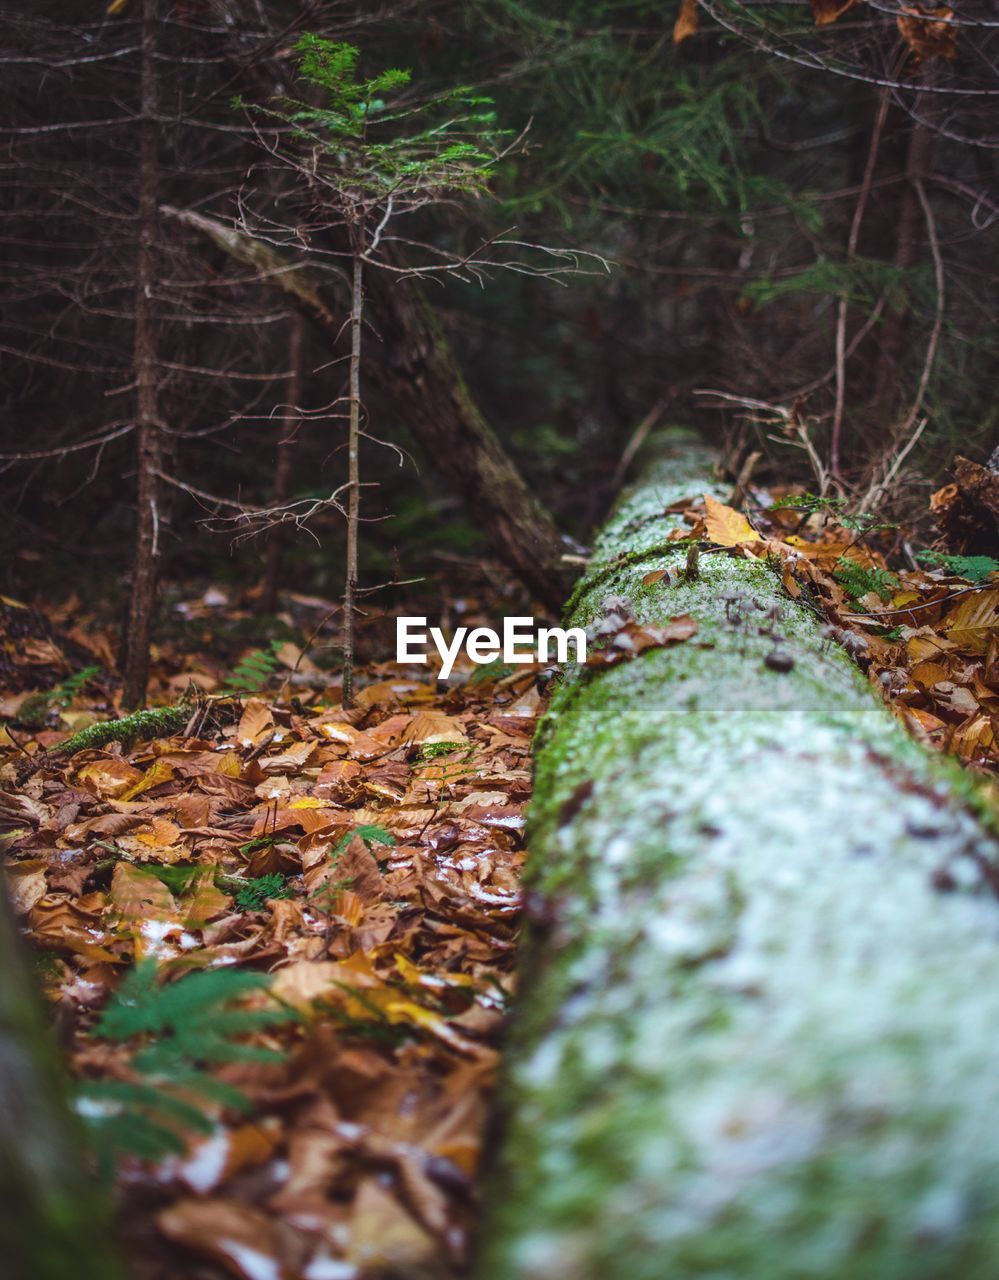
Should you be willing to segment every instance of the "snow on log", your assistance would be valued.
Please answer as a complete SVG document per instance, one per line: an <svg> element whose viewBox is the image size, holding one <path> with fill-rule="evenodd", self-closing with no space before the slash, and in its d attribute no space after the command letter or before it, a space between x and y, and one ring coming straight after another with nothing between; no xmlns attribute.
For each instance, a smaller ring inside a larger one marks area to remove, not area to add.
<svg viewBox="0 0 999 1280"><path fill-rule="evenodd" d="M529 927L507 1067L500 1149L489 1190L478 1272L480 1280L953 1280L993 1280L999 1273L999 913L996 841L979 813L973 781L908 738L843 651L825 642L817 618L787 597L765 563L702 551L696 581L683 581L684 550L663 546L674 502L702 492L721 497L706 450L674 439L617 506L569 609L571 625L589 625L625 602L641 624L691 614L700 626L693 638L616 665L582 670L557 690L541 727L530 826ZM760 633L775 606L780 642ZM642 581L657 568L674 571L657 582Z"/></svg>

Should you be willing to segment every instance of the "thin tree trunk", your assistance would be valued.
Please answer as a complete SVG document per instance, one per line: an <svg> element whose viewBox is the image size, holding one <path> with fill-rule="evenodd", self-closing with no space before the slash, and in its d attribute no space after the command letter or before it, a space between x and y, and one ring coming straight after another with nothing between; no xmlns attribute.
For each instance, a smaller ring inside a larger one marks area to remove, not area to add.
<svg viewBox="0 0 999 1280"><path fill-rule="evenodd" d="M900 198L896 230L896 245L892 265L901 272L918 264L921 252L923 212L919 191L929 172L935 134L923 120L913 119L906 156L906 180ZM874 414L879 426L890 425L884 421L891 412L898 383L899 365L902 356L909 309L889 310L884 323L881 350L876 371L873 399ZM931 108L927 100L933 95L916 95L913 109L922 115Z"/></svg>
<svg viewBox="0 0 999 1280"><path fill-rule="evenodd" d="M838 482L841 478L841 443L846 403L846 335L849 307L848 294L843 293L838 304L835 340L835 366L836 370L835 403L830 439L830 475ZM886 88L880 95L874 121L860 188L849 231L846 254L846 263L851 263L855 257L862 223L869 198L883 129L889 106L888 92Z"/></svg>
<svg viewBox="0 0 999 1280"><path fill-rule="evenodd" d="M346 568L344 603L343 646L344 650L342 704L347 710L353 706L353 681L355 653L355 596L358 573L358 535L360 496L359 449L361 404L360 395L360 372L362 341L363 288L363 261L359 252L355 252L353 260L351 313L350 318L351 344L349 384L348 479L348 498Z"/></svg>
<svg viewBox="0 0 999 1280"><path fill-rule="evenodd" d="M4 895L0 895L0 1050L0 1269L6 1280L118 1280L123 1273L106 1236L105 1209L81 1160L79 1134L66 1106L64 1084L50 1033L45 1025Z"/></svg>
<svg viewBox="0 0 999 1280"><path fill-rule="evenodd" d="M568 674L539 727L529 834L528 931L507 1057L501 1156L487 1192L479 1280L845 1280L990 1280L999 1273L999 1072L995 1071L999 999L998 847L972 777L910 739L858 670L759 560L702 554L696 581L683 580L685 548L669 549L671 504L706 492L721 498L710 452L687 440L661 449L605 527L570 609L570 624L581 627L629 606L645 625L689 613L700 626L695 638L615 665ZM673 571L650 587L649 573Z"/></svg>
<svg viewBox="0 0 999 1280"><path fill-rule="evenodd" d="M483 416L470 393L435 314L416 286L391 279L385 272L370 272L367 277L368 305L381 339L384 359L392 373L391 392L420 446L465 506L498 555L542 603L558 610L572 577L561 559L564 545L553 522ZM167 207L164 212L183 225L201 233L236 260L260 271L266 283L296 299L308 319L331 341L338 340L341 328L337 305L316 275L270 246L207 216Z"/></svg>
<svg viewBox="0 0 999 1280"><path fill-rule="evenodd" d="M293 424L299 421L299 411L303 396L303 356L305 323L301 312L297 310L291 315L289 323L288 359L289 377L286 390L289 412L282 415L278 431L273 489L273 506L283 506L290 498L293 469L294 447L290 434L294 429ZM262 613L274 613L277 607L278 585L286 542L283 525L279 525L268 534L263 585L260 606Z"/></svg>
<svg viewBox="0 0 999 1280"><path fill-rule="evenodd" d="M468 387L439 320L417 285L395 280L389 272L369 272L368 305L380 337L384 359L391 375L391 392L421 448L465 504L477 527L536 598L553 610L560 609L571 575L562 560L564 545L553 522L483 416Z"/></svg>
<svg viewBox="0 0 999 1280"><path fill-rule="evenodd" d="M142 0L140 142L138 181L138 212L139 218L134 327L134 365L136 385L137 489L137 528L131 594L123 657L123 702L126 708L138 707L145 699L148 675L151 622L156 602L158 557L160 553L159 473L161 467L156 356L157 339L153 295L156 284L158 206L157 202L159 127L157 119L157 0Z"/></svg>

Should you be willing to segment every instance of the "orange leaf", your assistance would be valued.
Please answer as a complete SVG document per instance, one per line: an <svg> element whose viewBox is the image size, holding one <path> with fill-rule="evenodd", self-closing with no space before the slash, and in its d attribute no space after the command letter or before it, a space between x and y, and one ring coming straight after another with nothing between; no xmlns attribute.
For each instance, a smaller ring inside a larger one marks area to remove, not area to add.
<svg viewBox="0 0 999 1280"><path fill-rule="evenodd" d="M816 25L821 27L835 22L845 13L853 7L857 0L810 0L811 8Z"/></svg>
<svg viewBox="0 0 999 1280"><path fill-rule="evenodd" d="M191 880L182 895L182 906L185 913L185 926L191 928L199 928L215 917L224 913L231 905L231 899L216 887L214 880L214 869L210 867L200 867Z"/></svg>
<svg viewBox="0 0 999 1280"><path fill-rule="evenodd" d="M119 757L111 757L94 761L85 765L78 770L77 776L80 782L92 789L101 799L118 798L126 794L143 779L141 772Z"/></svg>
<svg viewBox="0 0 999 1280"><path fill-rule="evenodd" d="M436 710L427 710L417 715L402 736L402 741L416 745L420 745L444 742L463 744L469 742L460 722L447 714Z"/></svg>
<svg viewBox="0 0 999 1280"><path fill-rule="evenodd" d="M920 63L929 58L938 57L953 59L956 55L957 28L951 23L955 13L949 6L937 6L929 9L907 8L896 18L898 30L913 56L915 62ZM932 500L938 498L939 494L934 494Z"/></svg>
<svg viewBox="0 0 999 1280"><path fill-rule="evenodd" d="M236 733L236 740L244 747L254 747L269 732L274 729L274 720L271 708L261 698L249 698L246 703Z"/></svg>
<svg viewBox="0 0 999 1280"><path fill-rule="evenodd" d="M176 903L170 890L160 879L150 872L141 870L125 862L118 862L114 869L110 894L110 901L126 919L134 919L161 917L176 918Z"/></svg>
<svg viewBox="0 0 999 1280"><path fill-rule="evenodd" d="M697 32L699 23L699 12L697 0L681 0L680 10L674 25L672 38L674 45L678 45Z"/></svg>
<svg viewBox="0 0 999 1280"><path fill-rule="evenodd" d="M732 547L747 542L759 542L760 537L744 515L716 500L709 495L705 495L706 521L707 538L712 542L722 546Z"/></svg>

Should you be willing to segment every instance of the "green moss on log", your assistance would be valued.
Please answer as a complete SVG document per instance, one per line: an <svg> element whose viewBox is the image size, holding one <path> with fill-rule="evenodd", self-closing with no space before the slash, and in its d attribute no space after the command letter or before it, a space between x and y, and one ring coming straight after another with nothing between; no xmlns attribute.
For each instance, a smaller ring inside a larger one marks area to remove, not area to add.
<svg viewBox="0 0 999 1280"><path fill-rule="evenodd" d="M650 568L682 568L686 550L662 551L670 503L712 487L710 454L678 443L650 469L609 520L571 611L574 626L600 617L607 595L625 596L641 621L691 612L701 625L695 640L563 684L539 730L536 787L530 818L529 886L539 921L529 932L504 1090L505 1134L491 1186L478 1275L483 1280L844 1280L994 1280L999 1268L999 936L995 841L974 811L974 781L908 739L845 653L825 642L815 617L785 597L767 566L722 554L702 555L697 582L644 586ZM770 669L766 611L774 607L790 672ZM740 627L728 621L736 593L749 597Z"/></svg>
<svg viewBox="0 0 999 1280"><path fill-rule="evenodd" d="M53 749L60 754L74 754L79 751L103 747L112 742L126 743L170 735L183 729L190 720L193 710L193 702L183 701L175 705L141 710L121 718L96 723L70 736Z"/></svg>

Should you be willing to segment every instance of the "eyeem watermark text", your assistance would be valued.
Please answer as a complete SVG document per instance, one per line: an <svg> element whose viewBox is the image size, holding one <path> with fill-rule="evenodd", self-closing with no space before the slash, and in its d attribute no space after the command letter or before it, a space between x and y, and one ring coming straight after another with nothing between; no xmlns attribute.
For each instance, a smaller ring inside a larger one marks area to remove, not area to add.
<svg viewBox="0 0 999 1280"><path fill-rule="evenodd" d="M582 628L536 628L533 618L525 616L506 617L503 621L502 635L490 628L457 627L449 645L440 627L427 627L427 617L404 617L397 618L397 637L396 660L399 664L429 662L431 640L441 662L440 678L445 679L450 675L456 660L463 648L473 663L484 664L500 659L507 664L556 661L562 663L569 661L570 645L574 648L573 659L583 664L586 660L586 635Z"/></svg>

